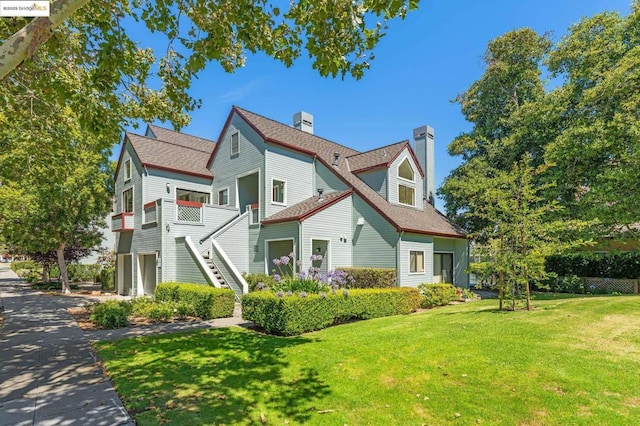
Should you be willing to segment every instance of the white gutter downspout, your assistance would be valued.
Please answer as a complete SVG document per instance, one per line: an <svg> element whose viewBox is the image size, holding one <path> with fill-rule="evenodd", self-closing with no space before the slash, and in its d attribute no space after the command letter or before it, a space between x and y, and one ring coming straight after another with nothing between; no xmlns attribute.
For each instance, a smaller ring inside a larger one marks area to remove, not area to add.
<svg viewBox="0 0 640 426"><path fill-rule="evenodd" d="M404 233L404 230L401 230L399 234L396 246L396 250L397 254L396 259L396 286L398 287L402 286L400 285L401 271L400 273L401 267L401 261L400 244L402 237Z"/></svg>

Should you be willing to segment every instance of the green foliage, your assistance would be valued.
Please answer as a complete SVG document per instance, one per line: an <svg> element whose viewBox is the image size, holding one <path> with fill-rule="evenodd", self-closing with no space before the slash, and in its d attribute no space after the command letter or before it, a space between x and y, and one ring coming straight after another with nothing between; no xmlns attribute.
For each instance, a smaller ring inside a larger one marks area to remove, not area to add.
<svg viewBox="0 0 640 426"><path fill-rule="evenodd" d="M70 282L95 282L99 280L100 274L102 267L97 264L76 264L72 263L67 265L68 278ZM51 277L60 277L59 266L55 265L51 269Z"/></svg>
<svg viewBox="0 0 640 426"><path fill-rule="evenodd" d="M338 268L354 278L354 282L348 284L350 288L385 288L396 287L396 272L395 268L374 268L352 267L345 268Z"/></svg>
<svg viewBox="0 0 640 426"><path fill-rule="evenodd" d="M40 290L49 291L53 290L60 291L62 290L62 283L58 282L41 282L40 279L41 278L39 274L34 274L36 275L31 275L27 281L32 283L31 288L35 290ZM70 284L69 288L72 290L78 290L80 287L76 284Z"/></svg>
<svg viewBox="0 0 640 426"><path fill-rule="evenodd" d="M317 294L329 291L330 287L322 281L311 278L302 279L298 278L290 278L284 277L281 281L273 283L271 289L274 291L299 293L300 292L312 293Z"/></svg>
<svg viewBox="0 0 640 426"><path fill-rule="evenodd" d="M137 316L143 317L153 322L169 322L177 312L176 306L176 302L158 301L148 297L132 298L132 305L131 314Z"/></svg>
<svg viewBox="0 0 640 426"><path fill-rule="evenodd" d="M249 293L257 290L258 283L262 282L266 288L274 288L275 281L272 275L267 274L263 273L253 273L249 274L243 273L243 276L248 285Z"/></svg>
<svg viewBox="0 0 640 426"><path fill-rule="evenodd" d="M229 289L219 289L202 284L180 283L167 282L158 284L155 295L157 301L166 302L175 302L183 304L183 309L187 310L192 307L194 315L204 320L216 318L231 317L235 306L235 293Z"/></svg>
<svg viewBox="0 0 640 426"><path fill-rule="evenodd" d="M556 254L549 256L545 259L545 268L547 272L562 276L576 275L582 277L592 277L634 279L640 277L640 251L630 251L628 252L577 252L566 254Z"/></svg>
<svg viewBox="0 0 640 426"><path fill-rule="evenodd" d="M129 325L128 316L130 312L131 306L128 302L116 301L107 301L94 306L90 319L99 326L106 329L127 327Z"/></svg>
<svg viewBox="0 0 640 426"><path fill-rule="evenodd" d="M585 291L582 279L575 275L559 276L554 273L549 273L539 286L539 288L558 293L566 293L581 294Z"/></svg>
<svg viewBox="0 0 640 426"><path fill-rule="evenodd" d="M354 319L366 319L413 312L420 304L421 297L418 291L412 288L395 288L393 289L371 289L339 290L334 294L314 294L278 295L271 292L257 292L244 295L242 301L243 317L252 321L264 329L267 333L286 335L295 335L324 328L333 324Z"/></svg>
<svg viewBox="0 0 640 426"><path fill-rule="evenodd" d="M458 299L456 289L452 284L444 283L432 284L424 283L417 286L422 298L420 307L425 308L430 308L447 305L452 301Z"/></svg>
<svg viewBox="0 0 640 426"><path fill-rule="evenodd" d="M22 271L42 271L42 266L31 260L25 261L15 261L10 264L11 270L15 272L16 274L21 275Z"/></svg>
<svg viewBox="0 0 640 426"><path fill-rule="evenodd" d="M100 282L102 291L115 291L115 268L103 268L100 272Z"/></svg>

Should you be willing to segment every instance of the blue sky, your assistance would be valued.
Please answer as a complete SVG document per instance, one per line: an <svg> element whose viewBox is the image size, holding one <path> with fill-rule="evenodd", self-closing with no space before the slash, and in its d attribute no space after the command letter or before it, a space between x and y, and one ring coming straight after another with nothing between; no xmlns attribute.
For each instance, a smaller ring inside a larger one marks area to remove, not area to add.
<svg viewBox="0 0 640 426"><path fill-rule="evenodd" d="M449 172L459 164L459 159L448 156L446 147L454 137L470 128L452 99L480 77L483 72L482 56L490 40L516 28L529 27L540 33L551 32L553 40L558 40L565 34L568 27L582 18L608 10L628 15L632 0L491 0L433 1L423 0L418 11L412 13L403 21L397 20L390 23L389 33L378 46L370 69L360 81L322 78L312 69L309 60L303 59L288 68L262 55L250 56L245 67L232 74L226 74L217 63L211 63L192 85L191 93L202 100L202 108L192 113L192 122L183 132L216 140L232 106L236 105L290 125L294 113L303 110L314 115L315 134L362 151L406 139L411 139L413 128L426 124L435 128L436 187L440 186ZM435 205L443 211L443 203L438 199Z"/></svg>

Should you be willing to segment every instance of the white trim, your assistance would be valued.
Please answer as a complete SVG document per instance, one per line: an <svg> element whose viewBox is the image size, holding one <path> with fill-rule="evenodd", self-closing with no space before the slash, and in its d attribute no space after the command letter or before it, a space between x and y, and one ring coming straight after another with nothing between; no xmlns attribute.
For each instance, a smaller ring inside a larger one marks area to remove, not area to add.
<svg viewBox="0 0 640 426"><path fill-rule="evenodd" d="M220 188L217 192L217 197L216 202L218 206L228 206L230 205L229 201L230 195L230 190L228 186L226 187ZM222 192L223 191L227 191L227 203L225 204L220 204L220 192Z"/></svg>
<svg viewBox="0 0 640 426"><path fill-rule="evenodd" d="M117 275L118 281L116 286L118 294L122 295L126 291L124 286L125 282L124 269L124 258L128 255L131 259L131 287L129 293L130 296L133 296L134 272L133 253L118 253L117 266Z"/></svg>
<svg viewBox="0 0 640 426"><path fill-rule="evenodd" d="M287 188L288 184L286 180L274 177L272 177L271 180L271 192L270 190L271 196L271 204L276 205L282 206L286 206L287 204ZM283 183L283 200L282 202L274 201L273 198L274 181L278 181Z"/></svg>
<svg viewBox="0 0 640 426"><path fill-rule="evenodd" d="M230 157L231 157L239 155L240 151L240 144L239 133L240 133L237 129L235 132L230 135ZM234 153L233 147L234 143L233 138L234 140L234 135L236 138L237 149Z"/></svg>
<svg viewBox="0 0 640 426"><path fill-rule="evenodd" d="M211 190L208 192L191 189L175 186L174 191L174 201L178 201L178 191L184 191L202 194L208 195L209 197L209 202L207 203L202 202L203 205L210 204L212 204L212 195Z"/></svg>
<svg viewBox="0 0 640 426"><path fill-rule="evenodd" d="M455 251L451 251L447 250L435 251L434 249L433 253L434 259L436 254L451 254L452 256L452 280L451 284L455 285L456 277L456 266L455 268L456 263L455 262L456 258ZM435 276L435 272L434 268L435 266L435 262L433 258L432 261L432 283ZM446 282L440 281L444 283ZM435 246L435 241L434 244Z"/></svg>
<svg viewBox="0 0 640 426"><path fill-rule="evenodd" d="M202 256L197 249L190 236L185 236L184 239L186 248L198 266L198 267L205 277L210 284L217 288L221 288L221 284L213 274L213 273Z"/></svg>
<svg viewBox="0 0 640 426"><path fill-rule="evenodd" d="M311 237L310 240L310 248L311 254L310 252L309 257L315 254L313 246L313 242L314 240L319 241L323 241L327 242L327 252L326 256L327 262L327 272L331 270L332 270L332 266L331 262L332 258L331 253L331 248L332 240L329 238L317 238ZM312 263L310 259L309 258L309 263L310 261L312 267Z"/></svg>
<svg viewBox="0 0 640 426"><path fill-rule="evenodd" d="M407 274L410 275L426 275L426 269L425 265L426 261L426 250L422 249L418 249L410 248L406 251L408 251L408 269ZM411 252L420 252L423 254L422 258L423 260L422 271L415 272L411 272Z"/></svg>
<svg viewBox="0 0 640 426"><path fill-rule="evenodd" d="M401 182L398 182L397 187L398 185L397 192L397 200L398 204L402 205L407 206L415 207L416 199L416 188L405 184ZM400 186L404 186L405 187L413 190L413 204L404 203L400 201Z"/></svg>
<svg viewBox="0 0 640 426"><path fill-rule="evenodd" d="M409 155L404 155L403 160L399 162L396 168L396 177L400 180L407 182L416 183L415 174L416 176L416 171L414 165L412 165L412 161L409 161ZM400 167L406 160L411 169L413 175L413 179L411 180L400 176L399 169Z"/></svg>
<svg viewBox="0 0 640 426"><path fill-rule="evenodd" d="M239 199L238 180L244 177L252 175L258 172L258 198L259 208L261 204L261 170L259 167L249 171L235 176L235 208L240 210Z"/></svg>
<svg viewBox="0 0 640 426"><path fill-rule="evenodd" d="M135 195L134 186L122 190L121 197L121 204L120 213L134 213L135 211ZM124 197L124 193L128 191L131 190L131 195L132 203L131 208L133 209L129 212L124 210L125 208Z"/></svg>
<svg viewBox="0 0 640 426"><path fill-rule="evenodd" d="M231 273L233 274L235 279L241 284L242 288L242 293L247 295L248 291L248 284L234 264L231 261L216 240L212 238L211 240L212 244L212 249L216 251L218 255L222 258L222 261L226 263L226 265Z"/></svg>
<svg viewBox="0 0 640 426"><path fill-rule="evenodd" d="M132 163L131 158L129 158L125 160L124 165L124 183L125 183L129 182L132 178Z"/></svg>
<svg viewBox="0 0 640 426"><path fill-rule="evenodd" d="M270 242L279 241L292 241L292 251L294 254L293 264L295 273L296 269L296 260L297 262L295 238L291 237L292 238L285 238L265 239L264 242L265 246L264 257L265 262L264 263L265 274L270 275L269 267L272 263L272 259L268 259L269 250L268 250Z"/></svg>
<svg viewBox="0 0 640 426"><path fill-rule="evenodd" d="M158 281L157 264L158 253L155 251L151 252L136 252L137 256L137 269L138 273L136 275L136 288L137 286L136 296L146 295L144 289L143 273L143 269L140 261L141 256L148 256L153 255L155 259L155 283L157 288Z"/></svg>

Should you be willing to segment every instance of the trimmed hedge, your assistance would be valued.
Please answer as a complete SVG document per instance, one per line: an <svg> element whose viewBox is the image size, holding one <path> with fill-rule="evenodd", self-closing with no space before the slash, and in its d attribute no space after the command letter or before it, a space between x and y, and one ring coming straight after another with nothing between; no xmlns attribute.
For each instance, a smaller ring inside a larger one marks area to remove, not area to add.
<svg viewBox="0 0 640 426"><path fill-rule="evenodd" d="M25 274L31 271L35 271L41 274L42 270L42 266L36 262L31 260L24 261L15 261L10 264L11 270L22 277L21 272L26 270Z"/></svg>
<svg viewBox="0 0 640 426"><path fill-rule="evenodd" d="M102 266L97 264L85 264L69 263L67 266L67 273L70 281L75 282L95 282L99 279ZM50 273L52 277L59 277L60 273L58 265L54 264L51 269Z"/></svg>
<svg viewBox="0 0 640 426"><path fill-rule="evenodd" d="M162 302L175 302L183 305L191 306L193 310L193 315L205 320L216 318L232 317L235 304L235 293L229 289L221 289L201 284L166 282L158 285L155 292L155 300Z"/></svg>
<svg viewBox="0 0 640 426"><path fill-rule="evenodd" d="M545 270L549 273L554 273L561 277L575 275L581 277L598 277L607 278L634 279L640 277L640 251L631 251L627 252L609 252L605 253L589 252L581 252L566 254L558 254L547 257L545 261Z"/></svg>
<svg viewBox="0 0 640 426"><path fill-rule="evenodd" d="M351 267L340 267L336 269L344 271L356 281L348 285L352 288L391 288L396 287L396 268L373 268Z"/></svg>
<svg viewBox="0 0 640 426"><path fill-rule="evenodd" d="M257 286L261 281L267 288L273 288L276 282L273 276L263 273L254 273L248 274L244 273L243 276L248 285L249 292L253 292L257 290Z"/></svg>
<svg viewBox="0 0 640 426"><path fill-rule="evenodd" d="M115 268L105 268L100 271L100 282L102 291L115 291Z"/></svg>
<svg viewBox="0 0 640 426"><path fill-rule="evenodd" d="M451 284L444 283L432 284L425 283L419 285L418 288L422 296L421 307L424 308L431 308L439 306L444 306L457 299L457 292L455 287Z"/></svg>
<svg viewBox="0 0 640 426"><path fill-rule="evenodd" d="M297 335L307 332L322 329L334 324L354 319L366 319L414 312L420 304L421 297L417 289L404 287L391 289L371 289L339 290L334 294L285 295L281 296L269 291L249 293L243 296L242 300L243 318L252 321L264 329L267 333L285 335Z"/></svg>
<svg viewBox="0 0 640 426"><path fill-rule="evenodd" d="M95 306L90 317L91 321L103 328L117 328L126 327L129 325L128 316L131 312L131 304L126 301L106 301Z"/></svg>

